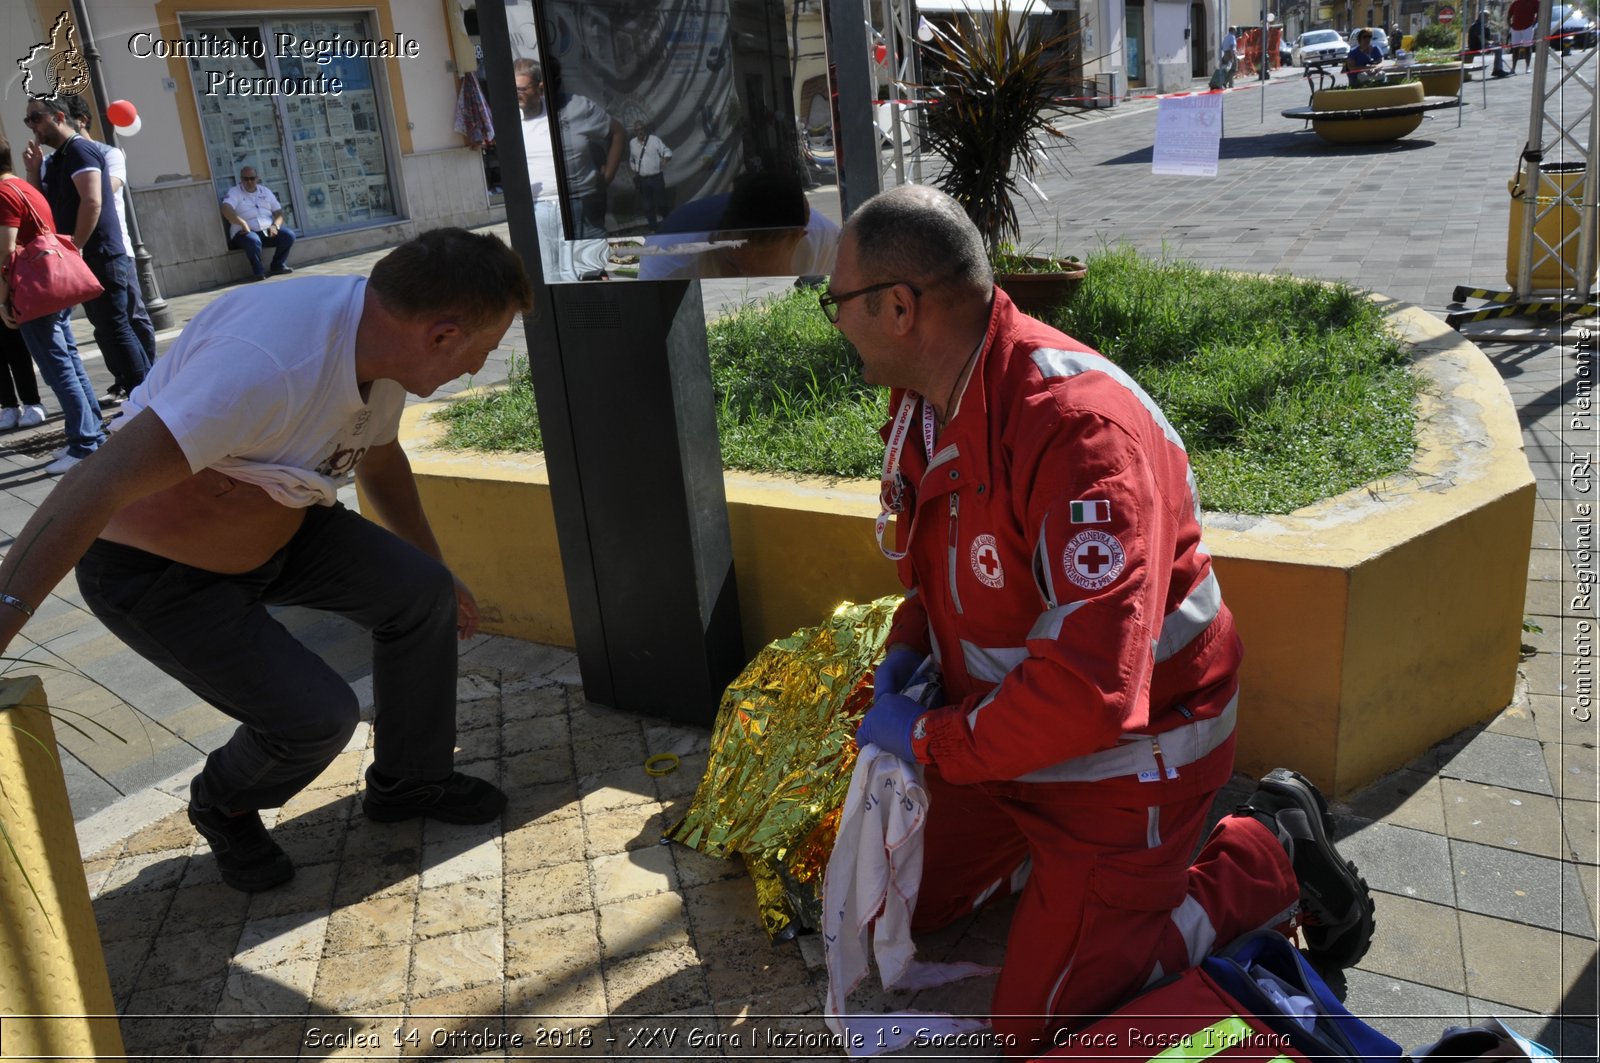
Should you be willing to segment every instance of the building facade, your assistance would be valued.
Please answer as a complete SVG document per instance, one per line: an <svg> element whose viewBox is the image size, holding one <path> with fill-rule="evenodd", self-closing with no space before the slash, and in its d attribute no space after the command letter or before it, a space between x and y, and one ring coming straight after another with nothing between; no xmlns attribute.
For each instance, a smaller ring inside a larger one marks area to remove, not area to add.
<svg viewBox="0 0 1600 1063"><path fill-rule="evenodd" d="M308 0L81 0L94 39L87 43L56 29L63 15L74 20L70 0L19 0L5 6L0 37L46 45L32 65L41 81L73 63L72 49L93 43L109 97L134 103L142 126L136 136L120 136L142 236L164 294L182 294L245 274L243 256L229 251L218 202L243 166L251 166L284 204L287 223L300 234L295 259L307 261L395 245L421 230L442 225L482 225L503 217L486 177L481 149L455 130L457 102L478 61L457 0L365 0L359 5ZM15 146L30 136L22 123L29 70L10 73L0 127Z"/></svg>

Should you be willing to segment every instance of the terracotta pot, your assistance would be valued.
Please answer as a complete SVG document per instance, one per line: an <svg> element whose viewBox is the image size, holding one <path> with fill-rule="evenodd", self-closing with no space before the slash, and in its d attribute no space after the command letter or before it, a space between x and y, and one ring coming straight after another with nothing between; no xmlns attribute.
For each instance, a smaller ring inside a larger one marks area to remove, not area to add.
<svg viewBox="0 0 1600 1063"><path fill-rule="evenodd" d="M1079 262L1076 267L1046 272L996 272L995 281L1024 313L1036 316L1068 302L1081 284L1087 272L1087 266ZM1043 264L1050 260L1042 256L1027 256L1029 260Z"/></svg>

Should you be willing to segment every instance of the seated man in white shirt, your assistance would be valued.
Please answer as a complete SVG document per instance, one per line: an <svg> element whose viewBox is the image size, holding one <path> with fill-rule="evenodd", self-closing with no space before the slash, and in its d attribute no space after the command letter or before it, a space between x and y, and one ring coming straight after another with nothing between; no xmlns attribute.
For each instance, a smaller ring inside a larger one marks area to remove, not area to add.
<svg viewBox="0 0 1600 1063"><path fill-rule="evenodd" d="M272 191L260 183L255 168L247 166L240 171L238 184L229 189L221 202L221 213L230 224L229 235L230 248L244 250L251 267L251 280L264 280L268 273L275 275L293 273L286 261L297 235L284 224L283 207ZM275 247L275 253L269 270L263 270L261 251L263 245Z"/></svg>

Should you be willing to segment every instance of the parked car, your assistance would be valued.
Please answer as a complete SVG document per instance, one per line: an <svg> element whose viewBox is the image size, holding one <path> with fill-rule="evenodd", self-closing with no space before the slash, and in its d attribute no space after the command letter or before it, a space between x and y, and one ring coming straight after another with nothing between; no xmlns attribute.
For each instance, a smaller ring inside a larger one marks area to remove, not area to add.
<svg viewBox="0 0 1600 1063"><path fill-rule="evenodd" d="M1393 56L1393 50L1389 44L1386 32L1382 28L1368 27L1352 30L1347 36L1347 50L1355 47L1360 33L1365 31L1372 34L1373 42L1380 50L1386 58Z"/></svg>
<svg viewBox="0 0 1600 1063"><path fill-rule="evenodd" d="M1337 31L1328 29L1306 31L1299 37L1294 50L1294 62L1303 66L1324 63L1341 62L1346 58L1351 47Z"/></svg>
<svg viewBox="0 0 1600 1063"><path fill-rule="evenodd" d="M1574 48L1589 49L1596 47L1597 35L1596 23L1577 5L1555 4L1551 6L1551 36L1563 36ZM1552 41L1552 47L1560 47L1562 42Z"/></svg>
<svg viewBox="0 0 1600 1063"><path fill-rule="evenodd" d="M1280 38L1279 45L1279 66L1289 66L1293 65L1293 42L1285 38Z"/></svg>

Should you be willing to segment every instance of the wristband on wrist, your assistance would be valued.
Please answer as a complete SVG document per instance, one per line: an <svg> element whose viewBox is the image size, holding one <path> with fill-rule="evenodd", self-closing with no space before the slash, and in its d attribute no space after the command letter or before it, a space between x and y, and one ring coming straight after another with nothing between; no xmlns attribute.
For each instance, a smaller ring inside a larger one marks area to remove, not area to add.
<svg viewBox="0 0 1600 1063"><path fill-rule="evenodd" d="M34 608L30 606L23 600L7 593L0 592L0 603L17 610L29 617L34 616Z"/></svg>

